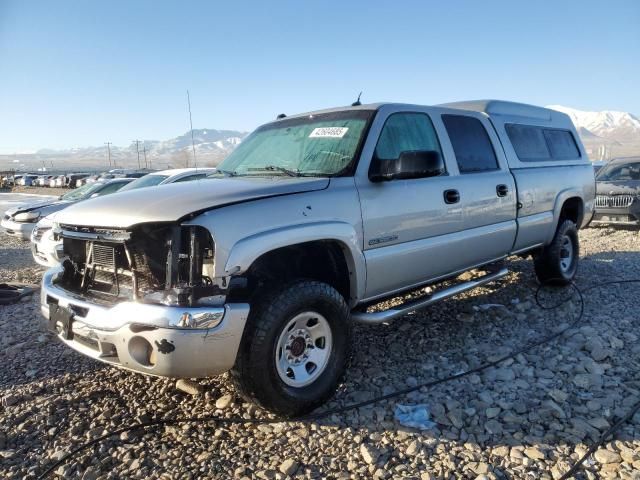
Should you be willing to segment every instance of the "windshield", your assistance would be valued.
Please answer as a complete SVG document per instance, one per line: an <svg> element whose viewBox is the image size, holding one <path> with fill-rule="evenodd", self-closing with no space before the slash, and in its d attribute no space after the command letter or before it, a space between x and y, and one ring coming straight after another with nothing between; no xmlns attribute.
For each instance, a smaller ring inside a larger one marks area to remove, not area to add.
<svg viewBox="0 0 640 480"><path fill-rule="evenodd" d="M120 191L124 191L147 187L158 185L158 184L170 177L167 175L153 175L149 174L139 178L135 180L123 187Z"/></svg>
<svg viewBox="0 0 640 480"><path fill-rule="evenodd" d="M635 162L631 163L620 163L610 164L602 168L598 173L596 179L602 181L617 181L640 180L640 162Z"/></svg>
<svg viewBox="0 0 640 480"><path fill-rule="evenodd" d="M63 200L80 200L88 197L95 191L102 187L104 185L101 183L90 183L92 184L87 184L59 197Z"/></svg>
<svg viewBox="0 0 640 480"><path fill-rule="evenodd" d="M331 176L340 174L348 169L353 162L364 133L367 122L375 112L363 110L351 110L282 120L259 128L243 141L218 167L218 174L237 175L278 175L301 176Z"/></svg>

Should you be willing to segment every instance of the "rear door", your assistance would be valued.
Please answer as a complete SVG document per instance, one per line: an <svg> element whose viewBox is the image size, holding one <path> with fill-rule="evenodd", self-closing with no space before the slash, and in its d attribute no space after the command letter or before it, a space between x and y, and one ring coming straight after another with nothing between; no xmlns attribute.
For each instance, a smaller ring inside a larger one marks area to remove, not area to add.
<svg viewBox="0 0 640 480"><path fill-rule="evenodd" d="M454 154L458 173L457 184L459 189L463 211L463 228L466 236L465 243L468 250L469 264L479 264L491 261L504 256L512 250L517 231L516 215L517 207L515 181L508 167L505 156L498 138L488 120L483 114L472 112L459 113L453 110L453 113L443 113L441 118Z"/></svg>

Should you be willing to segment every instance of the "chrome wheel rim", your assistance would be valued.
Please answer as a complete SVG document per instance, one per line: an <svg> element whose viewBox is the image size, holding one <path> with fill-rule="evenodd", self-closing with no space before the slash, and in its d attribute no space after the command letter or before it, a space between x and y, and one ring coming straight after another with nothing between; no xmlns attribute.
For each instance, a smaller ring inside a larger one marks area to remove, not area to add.
<svg viewBox="0 0 640 480"><path fill-rule="evenodd" d="M281 333L276 347L275 356L276 370L281 380L289 386L299 388L313 383L322 373L326 367L331 354L332 344L332 335L330 326L325 317L316 312L303 312L291 319Z"/></svg>
<svg viewBox="0 0 640 480"><path fill-rule="evenodd" d="M569 271L571 269L573 262L573 253L574 251L573 244L570 237L564 236L562 240L560 251L560 266L562 271L565 272Z"/></svg>

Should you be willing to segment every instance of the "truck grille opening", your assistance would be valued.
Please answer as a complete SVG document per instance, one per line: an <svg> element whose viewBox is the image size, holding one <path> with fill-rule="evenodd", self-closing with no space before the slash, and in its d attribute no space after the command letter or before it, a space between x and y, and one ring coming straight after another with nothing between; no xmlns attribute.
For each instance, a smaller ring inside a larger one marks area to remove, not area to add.
<svg viewBox="0 0 640 480"><path fill-rule="evenodd" d="M100 303L110 304L125 300L141 300L153 293L155 302L169 302L184 305L195 304L199 298L212 295L212 286L214 244L210 234L204 227L155 224L138 226L128 230L117 230L61 225L60 230L65 255L69 258L63 263L64 274L60 283L63 288L92 298Z"/></svg>

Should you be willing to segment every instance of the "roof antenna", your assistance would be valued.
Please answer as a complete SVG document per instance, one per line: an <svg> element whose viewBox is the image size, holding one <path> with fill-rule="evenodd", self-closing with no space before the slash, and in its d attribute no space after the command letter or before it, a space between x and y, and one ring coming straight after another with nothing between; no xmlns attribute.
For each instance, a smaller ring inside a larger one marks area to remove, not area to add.
<svg viewBox="0 0 640 480"><path fill-rule="evenodd" d="M356 101L351 104L351 106L358 106L362 105L360 100L362 93L362 91L361 91L358 96Z"/></svg>
<svg viewBox="0 0 640 480"><path fill-rule="evenodd" d="M286 117L286 114L282 113L278 114L280 115L277 115L276 119L282 119Z"/></svg>

